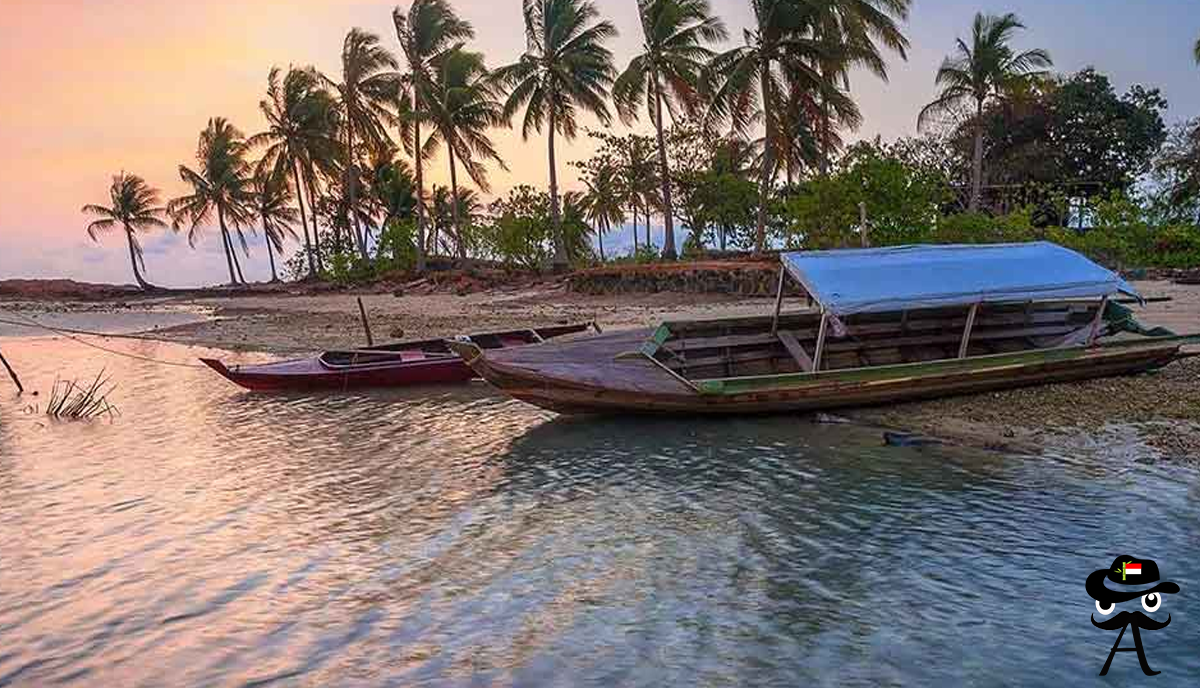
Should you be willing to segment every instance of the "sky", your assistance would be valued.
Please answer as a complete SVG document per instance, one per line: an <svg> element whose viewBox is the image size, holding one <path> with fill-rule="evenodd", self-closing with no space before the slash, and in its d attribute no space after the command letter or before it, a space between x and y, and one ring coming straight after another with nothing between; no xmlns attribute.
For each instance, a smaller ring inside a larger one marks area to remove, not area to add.
<svg viewBox="0 0 1200 688"><path fill-rule="evenodd" d="M395 50L390 3L353 0L0 0L0 199L0 277L66 277L87 281L131 283L128 251L119 233L91 242L80 207L86 203L106 204L111 176L123 170L143 176L168 197L184 192L176 168L192 163L197 137L210 116L224 116L248 134L265 126L258 109L271 65L312 65L335 76L343 37L355 26L377 33ZM1071 72L1091 65L1110 75L1119 92L1136 83L1161 88L1170 103L1168 122L1200 115L1200 73L1190 51L1200 33L1200 0L1017 0L962 3L949 0L914 0L906 32L912 44L907 61L891 57L887 84L868 74L855 74L850 87L864 114L864 126L850 138L894 138L914 134L917 111L934 96L933 78L940 61L967 32L974 12L1015 12L1029 28L1017 40L1018 47L1047 47L1059 72ZM145 239L148 279L168 287L218 283L225 277L219 234L209 231L192 250L183 236L162 231ZM477 28L474 46L495 66L515 60L524 48L519 0L453 0L455 8ZM547 186L545 139L522 140L518 131L501 131L495 137L511 172L492 170L493 194L502 194L518 183ZM616 25L621 35L611 45L620 68L625 66L641 42L635 0L597 0L602 14ZM725 19L736 41L749 20L749 0L712 0L714 11ZM582 138L559 149L560 175L567 190L577 184L568 162L587 158L592 148ZM259 241L243 264L248 280L269 277L265 249ZM429 175L434 183L446 182L445 159L432 160ZM611 238L613 245L629 244L628 236Z"/></svg>

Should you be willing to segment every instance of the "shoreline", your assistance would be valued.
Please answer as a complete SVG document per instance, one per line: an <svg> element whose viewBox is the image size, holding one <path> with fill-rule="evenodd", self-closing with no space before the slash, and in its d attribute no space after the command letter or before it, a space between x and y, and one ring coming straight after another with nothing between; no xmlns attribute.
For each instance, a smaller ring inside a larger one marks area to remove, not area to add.
<svg viewBox="0 0 1200 688"><path fill-rule="evenodd" d="M0 300L0 309L43 314L80 313L190 313L201 320L173 323L136 333L139 338L278 356L365 345L356 299L363 300L376 341L426 338L474 332L596 320L606 331L654 326L663 320L732 317L768 313L772 307L768 299L728 295L665 293L592 296L570 292L561 284L543 284L462 294L324 293L278 291L264 294L169 296L140 300L119 299L81 302L45 300ZM837 416L880 429L900 430L968 446L1027 454L1136 445L1157 459L1200 461L1200 360L1191 358L1149 374L841 411ZM1157 281L1135 284L1145 297L1169 296L1171 300L1148 305L1137 312L1145 324L1162 325L1182 333L1200 331L1200 286Z"/></svg>

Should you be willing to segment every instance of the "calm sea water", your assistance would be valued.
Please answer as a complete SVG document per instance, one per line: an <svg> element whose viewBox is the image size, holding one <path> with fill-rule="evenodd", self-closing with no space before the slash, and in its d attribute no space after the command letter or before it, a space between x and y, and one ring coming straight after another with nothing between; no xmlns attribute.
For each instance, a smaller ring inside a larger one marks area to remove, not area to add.
<svg viewBox="0 0 1200 688"><path fill-rule="evenodd" d="M0 378L0 686L1061 685L1103 683L1097 676L1116 634L1093 628L1083 579L1122 552L1156 559L1183 592L1166 597L1173 624L1143 636L1157 685L1195 684L1200 628L1197 470L1131 459L1102 464L1078 455L1030 458L945 448L888 448L864 428L816 425L797 417L734 420L565 419L490 394L482 384L458 390L328 396L251 396L204 371L113 358L67 341L0 339L0 346L31 387L44 395L18 398ZM117 383L115 422L51 423L26 405L41 401L54 377L88 377L106 365ZM190 361L203 351L152 342L111 346L165 360ZM1143 680L1133 653L1119 653L1107 681Z"/></svg>

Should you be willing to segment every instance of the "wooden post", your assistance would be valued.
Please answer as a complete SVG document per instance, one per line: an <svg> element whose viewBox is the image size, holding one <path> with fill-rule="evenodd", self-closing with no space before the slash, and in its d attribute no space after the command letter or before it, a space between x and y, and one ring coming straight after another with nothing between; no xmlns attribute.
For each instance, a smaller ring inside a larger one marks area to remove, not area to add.
<svg viewBox="0 0 1200 688"><path fill-rule="evenodd" d="M786 269L781 265L779 273L777 297L776 299L772 324L772 335L777 334L783 299L784 291L785 277Z"/></svg>
<svg viewBox="0 0 1200 688"><path fill-rule="evenodd" d="M958 358L963 359L967 357L969 345L969 341L979 307L978 303L972 305L969 311L960 346Z"/></svg>
<svg viewBox="0 0 1200 688"><path fill-rule="evenodd" d="M1100 328L1103 322L1103 318L1109 297L1105 296L1101 301L1098 312L1094 318L1091 327L1087 341L1087 346L1092 346L1099 335Z"/></svg>
<svg viewBox="0 0 1200 688"><path fill-rule="evenodd" d="M373 339L364 305L361 297L357 297L357 302L360 313L362 323L366 337L368 346L373 346Z"/></svg>
<svg viewBox="0 0 1200 688"><path fill-rule="evenodd" d="M817 341L813 361L813 368L814 372L818 372L822 369L824 348L827 333L829 316L827 312L823 312L819 327Z"/></svg>
<svg viewBox="0 0 1200 688"><path fill-rule="evenodd" d="M860 220L861 243L863 248L870 248L870 242L868 233L867 216L866 206L865 202L859 202Z"/></svg>
<svg viewBox="0 0 1200 688"><path fill-rule="evenodd" d="M0 363L2 363L11 378L17 387L19 393L23 393L24 391L23 387L16 373L4 357L2 353L0 353Z"/></svg>

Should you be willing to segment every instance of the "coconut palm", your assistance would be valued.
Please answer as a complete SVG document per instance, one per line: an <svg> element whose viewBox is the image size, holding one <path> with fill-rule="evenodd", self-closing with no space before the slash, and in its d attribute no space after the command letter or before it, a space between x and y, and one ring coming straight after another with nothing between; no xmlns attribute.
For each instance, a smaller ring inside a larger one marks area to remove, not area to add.
<svg viewBox="0 0 1200 688"><path fill-rule="evenodd" d="M280 175L271 173L268 168L261 168L256 175L249 204L263 230L267 246L273 284L279 281L274 256L275 251L282 252L285 237L298 238L292 226L299 218L298 209L290 205L293 198L286 174Z"/></svg>
<svg viewBox="0 0 1200 688"><path fill-rule="evenodd" d="M826 173L837 140L833 131L834 123L855 130L861 123L861 114L853 100L847 96L850 69L857 66L865 68L887 82L887 65L881 53L881 47L896 53L903 59L907 59L908 41L899 27L899 22L906 20L912 0L809 0L817 10L812 35L826 45L826 55L817 65L825 88L821 98L819 135L821 172Z"/></svg>
<svg viewBox="0 0 1200 688"><path fill-rule="evenodd" d="M246 159L248 148L243 133L223 118L210 118L207 128L200 134L196 157L199 166L197 171L181 164L179 171L182 180L192 187L192 193L172 200L166 205L176 231L185 223L190 225L188 235L189 244L194 246L203 225L210 222L215 211L222 238L232 286L239 283L241 270L235 254L232 236L229 228L231 224L236 232L244 251L248 252L248 246L241 229L253 222L253 215L248 206L252 176L251 166Z"/></svg>
<svg viewBox="0 0 1200 688"><path fill-rule="evenodd" d="M582 180L587 189L581 200L581 205L587 218L594 226L598 241L601 261L606 260L602 237L615 226L624 222L624 211L619 173L612 165L603 165Z"/></svg>
<svg viewBox="0 0 1200 688"><path fill-rule="evenodd" d="M973 211L979 209L982 181L983 139L983 114L985 106L992 99L1002 98L1016 86L1029 79L1042 76L1053 63L1047 51L1040 49L1016 52L1009 43L1019 29L1026 28L1013 13L1000 16L977 13L973 21L971 44L958 38L956 53L945 58L937 73L936 83L941 89L937 99L924 107L918 118L918 127L925 127L935 115L955 113L959 108L973 106L971 121L974 138L971 193L969 209Z"/></svg>
<svg viewBox="0 0 1200 688"><path fill-rule="evenodd" d="M406 115L401 119L405 149L414 157L414 163L418 198L424 197L424 172L421 131L422 119L425 115L426 104L435 92L436 71L435 64L443 54L458 48L475 35L471 25L457 16L446 0L414 0L406 14L398 6L393 12L393 20L402 53L408 65L408 71L402 78L401 84L403 91L401 111ZM424 270L425 252L425 215L423 206L418 203L417 214L417 272Z"/></svg>
<svg viewBox="0 0 1200 688"><path fill-rule="evenodd" d="M701 73L714 53L705 45L726 39L727 32L722 21L713 15L708 0L638 0L639 14L644 37L643 52L635 56L613 85L613 100L622 119L627 125L636 120L640 109L645 105L656 129L663 206L665 236L663 256L672 259L676 257L671 181L664 131L664 109L673 115L677 107L682 107L690 114L694 113L700 101L698 87Z"/></svg>
<svg viewBox="0 0 1200 688"><path fill-rule="evenodd" d="M139 266L144 270L143 251L136 233L152 229L169 227L164 219L165 208L161 207L160 192L149 186L141 177L123 172L114 176L110 191L110 206L83 205L82 212L99 217L88 225L87 232L94 241L99 241L99 234L119 227L124 230L127 240L134 277L139 287L145 291L155 288L143 278Z"/></svg>
<svg viewBox="0 0 1200 688"><path fill-rule="evenodd" d="M502 104L495 98L494 87L480 53L452 50L441 55L435 62L436 83L428 103L428 113L433 129L423 148L422 157L433 155L440 144L447 145L452 197L460 198L456 166L460 160L472 181L485 193L490 190L484 160L494 161L507 170L488 133L488 129L506 124ZM466 257L459 204L455 202L452 206L452 223L460 259Z"/></svg>
<svg viewBox="0 0 1200 688"><path fill-rule="evenodd" d="M325 79L336 93L345 136L345 176L349 179L358 176L358 152L355 141L363 143L368 150L378 150L391 142L387 127L398 120L395 111L399 86L398 63L394 55L381 45L379 37L356 27L346 35L341 56L341 82ZM352 233L361 256L364 260L368 258L366 242L359 220L357 197L358 183L342 183L348 195Z"/></svg>
<svg viewBox="0 0 1200 688"><path fill-rule="evenodd" d="M556 134L572 141L578 133L577 118L580 110L590 113L606 126L612 121L605 100L615 78L612 53L604 43L616 35L616 28L608 21L599 21L599 12L592 0L522 0L527 47L519 61L496 72L497 82L507 87L510 93L503 112L508 120L524 107L522 136L527 141L532 131L547 130L548 161L552 227L554 236L554 264L556 269L566 268L569 254L563 237L556 161Z"/></svg>
<svg viewBox="0 0 1200 688"><path fill-rule="evenodd" d="M315 166L329 169L337 155L335 104L331 95L321 87L320 76L312 69L289 69L280 81L280 68L272 68L268 78L267 98L260 102L260 109L269 124L266 130L251 137L247 143L254 148L265 147L260 167L269 169L271 176L291 177L302 226L310 278L316 277L321 258L318 247L314 251L315 219L311 238L303 190L313 188L302 181L302 175L308 177ZM310 210L314 199L309 193Z"/></svg>
<svg viewBox="0 0 1200 688"><path fill-rule="evenodd" d="M810 35L816 17L811 4L804 0L751 0L754 24L744 32L745 44L716 56L709 64L707 89L710 94L709 125L729 124L736 135L744 136L755 122L761 118L765 130L760 168L759 191L760 198L756 230L756 251L765 249L768 204L777 169L776 152L778 108L788 88L799 88L816 92L825 92L824 81L815 66L828 57L829 47Z"/></svg>

